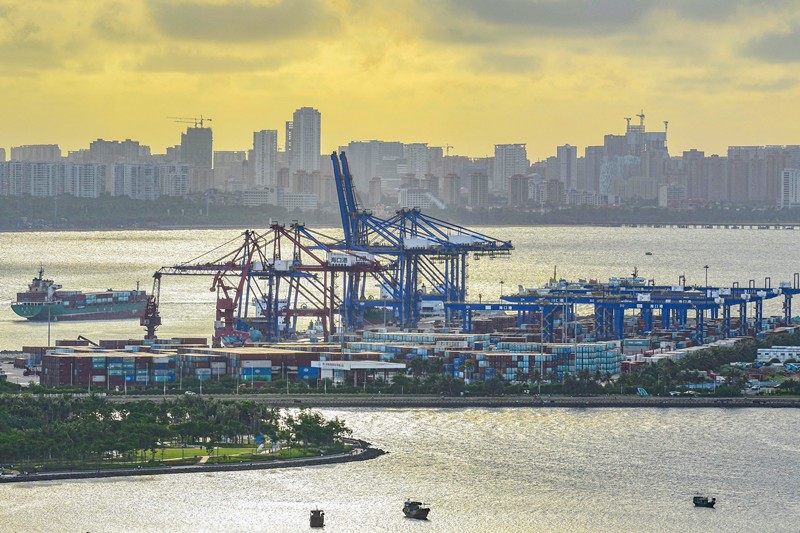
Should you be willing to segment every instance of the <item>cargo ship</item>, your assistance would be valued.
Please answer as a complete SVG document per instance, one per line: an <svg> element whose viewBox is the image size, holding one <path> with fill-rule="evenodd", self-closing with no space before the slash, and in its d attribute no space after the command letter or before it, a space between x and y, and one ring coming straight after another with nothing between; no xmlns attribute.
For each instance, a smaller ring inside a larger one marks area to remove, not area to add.
<svg viewBox="0 0 800 533"><path fill-rule="evenodd" d="M102 292L85 293L81 291L61 291L62 286L44 278L44 268L40 267L39 273L28 286L28 292L17 293L17 301L11 304L12 310L18 315L29 320L40 321L89 320L140 318L147 302L146 292L137 290L123 291L110 290Z"/></svg>

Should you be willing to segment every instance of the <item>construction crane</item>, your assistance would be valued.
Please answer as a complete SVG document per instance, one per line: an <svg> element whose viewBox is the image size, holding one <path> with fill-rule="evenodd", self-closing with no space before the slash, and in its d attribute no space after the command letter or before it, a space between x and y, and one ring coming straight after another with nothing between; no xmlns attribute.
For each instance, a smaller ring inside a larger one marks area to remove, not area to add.
<svg viewBox="0 0 800 533"><path fill-rule="evenodd" d="M444 147L446 151L446 155L449 156L449 151L451 148L455 148L454 146L447 144Z"/></svg>
<svg viewBox="0 0 800 533"><path fill-rule="evenodd" d="M209 118L205 118L202 114L198 117L166 117L177 123L181 123L194 124L195 128L199 127L200 128L204 128L204 122L210 122L214 119Z"/></svg>

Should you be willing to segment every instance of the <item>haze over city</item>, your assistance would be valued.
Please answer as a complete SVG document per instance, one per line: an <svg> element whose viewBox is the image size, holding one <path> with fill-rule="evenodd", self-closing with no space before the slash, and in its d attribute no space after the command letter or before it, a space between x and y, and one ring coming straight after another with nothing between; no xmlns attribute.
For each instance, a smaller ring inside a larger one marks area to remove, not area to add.
<svg viewBox="0 0 800 533"><path fill-rule="evenodd" d="M0 1L0 51L5 58L0 87L5 98L0 146L57 142L65 151L82 148L95 139L138 139L159 151L174 144L181 127L165 117L206 115L214 119L215 150L235 150L251 144L253 131L281 127L291 110L311 104L325 115L321 151L328 152L353 139L383 139L454 146L457 153L476 157L491 155L495 143L527 143L530 160L551 155L556 145L589 146L610 131L625 132L623 118L645 108L652 128L668 119L672 153L695 147L723 155L729 145L791 144L797 117L800 6L797 2L721 1L629 2L619 0L581 1L450 0L385 2L348 0L252 1L152 1L124 2Z"/></svg>

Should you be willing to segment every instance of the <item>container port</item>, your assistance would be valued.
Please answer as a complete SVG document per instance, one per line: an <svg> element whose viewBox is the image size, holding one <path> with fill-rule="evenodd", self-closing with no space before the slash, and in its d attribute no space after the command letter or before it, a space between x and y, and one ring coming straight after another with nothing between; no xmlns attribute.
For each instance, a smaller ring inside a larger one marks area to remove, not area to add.
<svg viewBox="0 0 800 533"><path fill-rule="evenodd" d="M468 296L469 260L502 258L512 252L513 244L427 215L416 209L401 209L388 219L380 218L360 206L344 153L331 155L344 237L331 237L301 223L271 224L266 232L245 231L242 236L184 263L163 267L153 274L153 284L141 322L145 330L144 339L101 341L59 341L52 347L25 347L26 366L40 372L43 385L117 388L179 382L188 377L204 381L228 376L249 384L277 381L329 380L332 384L363 384L371 380L390 381L396 373L411 373L414 359L425 361L450 377L469 383L497 378L510 382L557 381L584 371L598 376L614 376L663 359L677 360L703 347L729 345L738 339L794 332L799 319L792 317L792 297L800 292L800 273L773 285L771 278L728 287L689 285L681 275L676 284L661 285L634 272L630 277L571 281L554 277L543 287L523 288L494 301L474 300ZM212 337L159 339L161 285L171 276L206 276L217 295ZM780 300L783 314L765 317L764 302Z"/></svg>

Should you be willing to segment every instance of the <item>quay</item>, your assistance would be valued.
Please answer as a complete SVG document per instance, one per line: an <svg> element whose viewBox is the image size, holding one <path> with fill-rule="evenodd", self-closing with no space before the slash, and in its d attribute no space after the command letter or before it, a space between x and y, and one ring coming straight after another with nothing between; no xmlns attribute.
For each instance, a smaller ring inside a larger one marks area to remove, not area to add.
<svg viewBox="0 0 800 533"><path fill-rule="evenodd" d="M280 408L360 408L364 407L379 408L654 408L800 408L800 398L759 397L755 398L747 397L726 398L714 397L652 397L610 396L544 396L540 397L527 395L491 397L452 397L413 395L375 395L365 396L308 394L304 395L214 395L216 399L252 401ZM124 397L109 397L110 401L120 401L143 400L158 401L171 398L170 396L130 396Z"/></svg>

